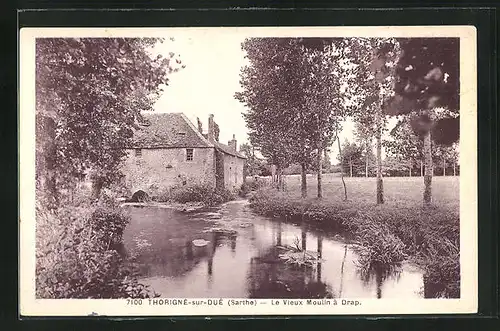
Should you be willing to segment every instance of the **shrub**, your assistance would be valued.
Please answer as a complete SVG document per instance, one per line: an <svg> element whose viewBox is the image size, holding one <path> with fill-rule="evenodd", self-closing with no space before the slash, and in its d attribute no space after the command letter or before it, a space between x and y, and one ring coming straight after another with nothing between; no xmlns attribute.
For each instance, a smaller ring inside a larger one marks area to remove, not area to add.
<svg viewBox="0 0 500 331"><path fill-rule="evenodd" d="M201 184L196 184L180 186L173 187L170 192L170 199L177 202L181 203L194 202L201 202L206 205L211 206L229 201L234 199L235 197L233 193L227 189L223 188L215 188L208 184L203 183Z"/></svg>
<svg viewBox="0 0 500 331"><path fill-rule="evenodd" d="M96 203L83 203L79 205L63 204L60 208L50 211L45 208L42 204L38 203L36 213L37 222L36 237L36 296L40 298L105 298L148 297L152 295L144 285L138 283L134 268L125 264L120 252L122 248L122 237L123 231L128 222L128 217L115 205L108 198L104 197Z"/></svg>
<svg viewBox="0 0 500 331"><path fill-rule="evenodd" d="M238 194L239 196L244 198L245 197L251 192L250 186L247 183L243 183L240 188L238 192Z"/></svg>
<svg viewBox="0 0 500 331"><path fill-rule="evenodd" d="M183 203L192 202L203 202L206 196L213 193L214 189L213 187L207 184L191 184L193 185L176 186L172 187L171 192L171 199L177 202Z"/></svg>
<svg viewBox="0 0 500 331"><path fill-rule="evenodd" d="M171 200L171 194L169 190L162 190L157 193L157 195L153 196L152 195L152 200L158 202L167 202Z"/></svg>
<svg viewBox="0 0 500 331"><path fill-rule="evenodd" d="M203 201L205 205L211 206L219 204L230 201L235 199L235 194L229 190L224 188L220 189L217 189L212 192L212 194L208 194Z"/></svg>
<svg viewBox="0 0 500 331"><path fill-rule="evenodd" d="M244 184L248 190L249 191L256 191L265 187L269 186L269 182L267 179L263 179L258 177L253 178L249 177L247 177L245 182Z"/></svg>

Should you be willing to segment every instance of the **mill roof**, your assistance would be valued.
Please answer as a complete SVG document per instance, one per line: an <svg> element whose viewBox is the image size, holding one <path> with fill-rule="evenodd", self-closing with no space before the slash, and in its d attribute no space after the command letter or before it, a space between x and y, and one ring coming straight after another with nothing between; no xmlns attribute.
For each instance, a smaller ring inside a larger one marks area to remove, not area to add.
<svg viewBox="0 0 500 331"><path fill-rule="evenodd" d="M224 153L240 158L246 157L234 150L229 146L216 141L212 143L198 131L196 127L191 122L183 113L152 113L150 114L143 114L144 122L139 129L134 132L133 142L131 147L136 148L201 148L214 147Z"/></svg>
<svg viewBox="0 0 500 331"><path fill-rule="evenodd" d="M133 143L133 147L138 148L194 148L215 147L210 142L203 137L185 115L181 113L155 113L153 114L144 114L143 117L145 121L144 125L140 125L140 128L134 132Z"/></svg>
<svg viewBox="0 0 500 331"><path fill-rule="evenodd" d="M217 149L225 153L236 157L245 159L246 157L234 150L229 146L219 142L215 141L214 144Z"/></svg>

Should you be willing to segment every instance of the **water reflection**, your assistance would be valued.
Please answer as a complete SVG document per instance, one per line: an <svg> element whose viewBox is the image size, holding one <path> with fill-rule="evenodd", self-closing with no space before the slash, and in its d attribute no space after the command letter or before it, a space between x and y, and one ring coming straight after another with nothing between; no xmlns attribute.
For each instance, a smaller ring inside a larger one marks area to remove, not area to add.
<svg viewBox="0 0 500 331"><path fill-rule="evenodd" d="M322 235L317 236L317 250L318 262L313 266L285 264L279 255L287 251L283 246L282 238L283 234L282 222L278 220L272 228L273 240L273 245L263 251L257 256L250 259L250 267L248 276L249 280L249 298L333 298L333 294L331 288L325 283L321 281L321 275ZM301 249L306 251L307 245L307 231L305 226L301 226Z"/></svg>
<svg viewBox="0 0 500 331"><path fill-rule="evenodd" d="M344 256L342 260L341 266L340 277L340 282L339 295L341 298L342 294L343 287L344 271L344 267L347 255L347 245L344 245Z"/></svg>
<svg viewBox="0 0 500 331"><path fill-rule="evenodd" d="M246 203L237 201L226 205L218 211L221 217L213 217L214 210L191 213L182 213L167 209L149 207L140 209L127 207L133 219L124 234L125 251L141 266L142 283L151 285L155 291L165 297L226 297L277 298L321 298L344 297L355 298L418 297L423 286L422 274L419 270L409 267L402 267L399 276L387 275L373 271L363 276L355 264L356 256L347 243L322 232L310 228L305 222L295 225L254 215ZM318 258L317 262L306 266L299 266L286 263L279 256L291 247L298 248ZM200 248L194 245L192 240L203 240L208 243Z"/></svg>

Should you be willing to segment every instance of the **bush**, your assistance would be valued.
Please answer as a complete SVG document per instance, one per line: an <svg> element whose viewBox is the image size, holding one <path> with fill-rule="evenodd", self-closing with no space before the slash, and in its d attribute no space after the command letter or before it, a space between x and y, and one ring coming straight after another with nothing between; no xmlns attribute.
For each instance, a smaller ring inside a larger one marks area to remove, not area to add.
<svg viewBox="0 0 500 331"><path fill-rule="evenodd" d="M128 222L128 217L115 205L108 198L104 197L97 203L83 203L79 205L63 204L60 208L50 211L44 208L43 204L38 203L36 213L37 222L36 237L36 297L41 298L107 298L148 297L152 295L145 286L137 282L136 271L133 267L125 264L123 256L121 256L123 231ZM85 199L76 199L81 202Z"/></svg>
<svg viewBox="0 0 500 331"><path fill-rule="evenodd" d="M238 195L241 197L247 197L248 193L252 192L248 184L244 183L243 183L240 188L238 192Z"/></svg>
<svg viewBox="0 0 500 331"><path fill-rule="evenodd" d="M170 192L170 200L172 200L180 203L195 202L201 202L208 206L211 206L229 201L234 199L235 195L227 189L223 188L215 188L208 184L202 183L204 184L196 184L180 186L173 187Z"/></svg>
<svg viewBox="0 0 500 331"><path fill-rule="evenodd" d="M256 177L247 177L245 182L244 184L247 190L250 191L257 191L257 190L265 188L265 187L269 186L269 179Z"/></svg>
<svg viewBox="0 0 500 331"><path fill-rule="evenodd" d="M171 194L169 190L158 191L157 195L152 196L151 199L152 201L161 202L167 202L172 200L171 198Z"/></svg>

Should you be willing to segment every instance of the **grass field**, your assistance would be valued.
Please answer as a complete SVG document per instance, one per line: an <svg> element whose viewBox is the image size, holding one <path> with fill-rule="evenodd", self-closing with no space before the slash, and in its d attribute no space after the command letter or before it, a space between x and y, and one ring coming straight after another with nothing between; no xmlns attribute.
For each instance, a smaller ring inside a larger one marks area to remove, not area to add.
<svg viewBox="0 0 500 331"><path fill-rule="evenodd" d="M404 207L421 206L423 199L423 188L424 186L422 177L387 177L383 179L385 204L392 207L399 206ZM446 177L438 176L433 178L432 186L433 202L437 206L455 211L459 210L459 177L447 176ZM368 204L376 204L376 178L372 177L367 178L363 177L344 177L348 195L348 200L355 203ZM331 201L341 201L344 197L344 191L341 179L338 175L330 174L324 174L322 182L324 200ZM300 197L300 175L290 175L286 177L286 190L291 196ZM315 175L308 175L307 179L308 197L317 197L317 180Z"/></svg>

